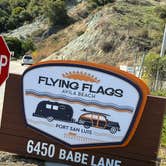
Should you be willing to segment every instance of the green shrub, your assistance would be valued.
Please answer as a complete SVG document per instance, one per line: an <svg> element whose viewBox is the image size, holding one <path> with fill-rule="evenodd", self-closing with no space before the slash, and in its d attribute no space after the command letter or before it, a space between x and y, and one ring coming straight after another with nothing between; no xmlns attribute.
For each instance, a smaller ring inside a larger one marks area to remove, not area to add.
<svg viewBox="0 0 166 166"><path fill-rule="evenodd" d="M162 96L166 97L166 89L161 89L163 90L154 91L153 90L152 95L157 96Z"/></svg>
<svg viewBox="0 0 166 166"><path fill-rule="evenodd" d="M0 8L1 12L2 10L8 13L9 14L11 14L11 7L8 1L6 0L0 0Z"/></svg>
<svg viewBox="0 0 166 166"><path fill-rule="evenodd" d="M1 10L0 8L0 17L7 17L8 15L6 11L5 10Z"/></svg>
<svg viewBox="0 0 166 166"><path fill-rule="evenodd" d="M15 8L12 10L12 15L15 16L19 16L20 13L25 10L23 7L19 7L19 6Z"/></svg>
<svg viewBox="0 0 166 166"><path fill-rule="evenodd" d="M12 17L8 17L10 18L7 20L6 26L6 30L11 30L15 29L18 25L16 23L16 19Z"/></svg>
<svg viewBox="0 0 166 166"><path fill-rule="evenodd" d="M9 1L12 7L12 8L21 7L26 8L27 4L28 6L29 1L27 0L11 0Z"/></svg>
<svg viewBox="0 0 166 166"><path fill-rule="evenodd" d="M90 0L88 0L88 10L91 11L92 11L98 7L98 5L94 2Z"/></svg>
<svg viewBox="0 0 166 166"><path fill-rule="evenodd" d="M166 115L165 115L163 124L162 133L161 140L161 144L162 146L166 146Z"/></svg>
<svg viewBox="0 0 166 166"><path fill-rule="evenodd" d="M166 5L162 5L164 6L159 6L155 8L155 11L158 16L162 19L166 19Z"/></svg>
<svg viewBox="0 0 166 166"><path fill-rule="evenodd" d="M30 21L32 20L32 17L27 11L23 10L19 15L19 19L21 22Z"/></svg>
<svg viewBox="0 0 166 166"><path fill-rule="evenodd" d="M51 25L66 25L68 22L69 17L68 17L66 8L65 1L63 0L48 0L47 2L46 0L45 12L45 16L48 17L49 21Z"/></svg>
<svg viewBox="0 0 166 166"><path fill-rule="evenodd" d="M138 34L138 37L145 38L147 38L145 39L149 38L149 34L148 29L144 28L143 28L138 32L137 36Z"/></svg>
<svg viewBox="0 0 166 166"><path fill-rule="evenodd" d="M30 14L22 7L17 7L12 10L12 15L9 17L8 28L13 29L12 27L13 27L15 28L20 26L23 25L24 22L32 20L32 18Z"/></svg>
<svg viewBox="0 0 166 166"><path fill-rule="evenodd" d="M30 15L34 18L40 16L38 15L43 15L44 10L43 7L43 2L45 1L41 0L31 0L28 5L27 8L28 13L30 13Z"/></svg>
<svg viewBox="0 0 166 166"><path fill-rule="evenodd" d="M158 67L159 59L159 55L154 53L150 53L146 56L144 64L146 72L149 78L153 79L154 80L155 80Z"/></svg>
<svg viewBox="0 0 166 166"><path fill-rule="evenodd" d="M101 46L101 49L106 53L110 52L115 50L115 42L112 40L108 42L104 42Z"/></svg>
<svg viewBox="0 0 166 166"><path fill-rule="evenodd" d="M77 36L82 36L80 35L84 34L85 31L82 30L77 32Z"/></svg>
<svg viewBox="0 0 166 166"><path fill-rule="evenodd" d="M34 19L40 15L43 14L43 8L44 0L8 0L0 0L0 33L3 32L7 32L8 30L12 30L21 26L26 22L32 21Z"/></svg>
<svg viewBox="0 0 166 166"><path fill-rule="evenodd" d="M162 131L161 140L161 144L162 146L166 146L166 116L165 114L164 118ZM166 97L166 89L161 89L163 90L159 90L151 93L153 94L151 95L160 96Z"/></svg>
<svg viewBox="0 0 166 166"><path fill-rule="evenodd" d="M6 43L7 41L8 46L11 51L14 51L14 55L17 59L18 58L23 55L22 46L22 44L20 40L14 37L5 37Z"/></svg>
<svg viewBox="0 0 166 166"><path fill-rule="evenodd" d="M5 37L6 43L7 41L8 46L11 51L14 51L14 54L15 58L18 58L24 55L27 51L34 50L34 48L35 48L33 43L31 39L23 40L21 40L15 37Z"/></svg>
<svg viewBox="0 0 166 166"><path fill-rule="evenodd" d="M134 5L138 5L147 6L151 6L152 5L149 1L143 0L124 0L127 2Z"/></svg>
<svg viewBox="0 0 166 166"><path fill-rule="evenodd" d="M150 53L146 56L144 64L145 68L145 70L144 70L148 78L150 85L149 85L153 91L154 85L155 87L155 82L157 74L157 70L159 72L159 76L158 78L161 83L160 88L162 88L162 81L165 81L166 79L166 56L164 56L160 57L159 54L151 53ZM162 90L160 93L163 94L164 94L166 93ZM153 92L155 93L153 94L158 93L160 92Z"/></svg>
<svg viewBox="0 0 166 166"><path fill-rule="evenodd" d="M28 52L29 50L34 51L35 47L33 42L32 39L25 39L27 40L22 40L22 49L24 53Z"/></svg>
<svg viewBox="0 0 166 166"><path fill-rule="evenodd" d="M6 21L5 17L1 17L3 18L0 18L0 26L1 32L5 31L6 30L4 26L6 22Z"/></svg>
<svg viewBox="0 0 166 166"><path fill-rule="evenodd" d="M109 3L112 3L116 1L114 0L89 0L88 2L94 5L95 7L95 3L97 6L103 6Z"/></svg>

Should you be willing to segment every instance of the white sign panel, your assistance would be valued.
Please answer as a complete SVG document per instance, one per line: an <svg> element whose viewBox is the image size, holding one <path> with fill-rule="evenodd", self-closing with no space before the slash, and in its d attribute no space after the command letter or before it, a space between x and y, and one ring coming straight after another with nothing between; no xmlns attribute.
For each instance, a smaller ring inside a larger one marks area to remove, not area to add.
<svg viewBox="0 0 166 166"><path fill-rule="evenodd" d="M24 72L22 80L23 90L24 113L27 125L38 130L43 133L54 138L59 141L73 148L95 147L106 146L124 146L131 138L135 131L141 116L143 110L143 106L145 103L145 94L140 88L144 86L146 93L148 92L147 88L141 81L141 86L126 77L127 76L132 77L129 74L125 75L124 72L117 70L115 72L113 67L107 68L90 64L82 64L79 62L50 62L48 63L40 64L30 68Z"/></svg>

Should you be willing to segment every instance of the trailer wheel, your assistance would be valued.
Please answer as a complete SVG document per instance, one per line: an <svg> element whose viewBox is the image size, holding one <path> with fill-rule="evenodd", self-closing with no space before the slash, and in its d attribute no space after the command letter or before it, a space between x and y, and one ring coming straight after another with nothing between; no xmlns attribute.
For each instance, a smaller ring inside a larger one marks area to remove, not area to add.
<svg viewBox="0 0 166 166"><path fill-rule="evenodd" d="M50 116L48 116L47 119L50 123L51 122L54 120L54 117Z"/></svg>
<svg viewBox="0 0 166 166"><path fill-rule="evenodd" d="M69 114L66 115L66 120L71 121L72 120L72 116Z"/></svg>
<svg viewBox="0 0 166 166"><path fill-rule="evenodd" d="M87 129L91 127L91 123L89 122L85 122L84 125L85 128Z"/></svg>
<svg viewBox="0 0 166 166"><path fill-rule="evenodd" d="M111 127L110 130L111 134L115 134L117 132L117 128L115 127Z"/></svg>

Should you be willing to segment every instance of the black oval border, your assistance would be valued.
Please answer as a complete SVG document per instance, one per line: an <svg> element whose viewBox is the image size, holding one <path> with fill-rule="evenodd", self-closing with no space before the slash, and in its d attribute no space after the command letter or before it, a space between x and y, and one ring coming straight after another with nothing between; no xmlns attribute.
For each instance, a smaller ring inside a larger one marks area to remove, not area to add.
<svg viewBox="0 0 166 166"><path fill-rule="evenodd" d="M54 139L60 143L61 144L66 145L70 148L84 148L97 147L99 148L105 146L111 146L122 145L128 137L132 129L137 116L139 112L140 104L141 106L142 98L143 94L139 86L132 81L121 75L118 75L118 74L111 71L106 70L99 68L95 68L97 67L81 64L72 64L59 62L53 63L55 62L48 62L50 63L41 64L34 66L31 67L26 70L25 71L22 76L21 82L22 96L22 102L24 117L27 126L28 126L33 129L45 134L45 135ZM123 80L124 80L129 83L136 88L140 96L139 100L137 104L136 110L129 128L123 140L119 142L107 143L100 143L90 144L86 144L70 145L70 144L63 141L49 134L42 131L35 127L28 124L26 118L25 113L24 100L24 96L23 92L24 88L23 81L25 75L30 71L37 68L45 67L48 66L61 66L78 67L93 70L97 71L111 75L115 76Z"/></svg>

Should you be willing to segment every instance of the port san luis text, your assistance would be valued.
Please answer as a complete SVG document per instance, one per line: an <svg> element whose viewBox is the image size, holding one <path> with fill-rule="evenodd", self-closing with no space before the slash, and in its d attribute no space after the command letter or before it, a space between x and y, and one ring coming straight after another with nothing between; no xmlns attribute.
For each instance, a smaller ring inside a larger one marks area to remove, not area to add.
<svg viewBox="0 0 166 166"><path fill-rule="evenodd" d="M115 89L112 87L104 87L100 85L93 84L87 83L79 83L75 81L60 79L49 77L43 76L39 76L38 80L38 84L47 86L51 86L61 88L65 88L71 90L79 90L83 92L87 92L95 94L99 94L118 97L123 97L123 90L119 88L120 89Z"/></svg>

